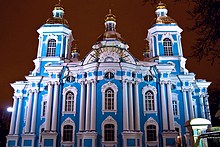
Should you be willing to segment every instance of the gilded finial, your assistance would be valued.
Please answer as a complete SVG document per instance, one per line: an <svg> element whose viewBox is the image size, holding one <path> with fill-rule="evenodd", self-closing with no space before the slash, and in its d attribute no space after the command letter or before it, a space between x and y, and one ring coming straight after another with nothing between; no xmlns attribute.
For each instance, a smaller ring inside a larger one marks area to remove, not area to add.
<svg viewBox="0 0 220 147"><path fill-rule="evenodd" d="M157 5L157 7L155 8L160 9L166 9L166 4L160 1Z"/></svg>
<svg viewBox="0 0 220 147"><path fill-rule="evenodd" d="M111 9L109 9L109 13L106 15L105 20L106 21L116 21L116 18L114 14L113 16Z"/></svg>
<svg viewBox="0 0 220 147"><path fill-rule="evenodd" d="M111 9L109 9L109 14L111 14Z"/></svg>
<svg viewBox="0 0 220 147"><path fill-rule="evenodd" d="M61 4L61 0L59 0L59 6Z"/></svg>

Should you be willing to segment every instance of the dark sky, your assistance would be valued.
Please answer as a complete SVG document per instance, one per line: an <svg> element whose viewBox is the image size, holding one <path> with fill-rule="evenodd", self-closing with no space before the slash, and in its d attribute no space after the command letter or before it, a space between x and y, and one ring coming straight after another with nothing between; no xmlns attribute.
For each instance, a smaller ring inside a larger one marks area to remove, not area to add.
<svg viewBox="0 0 220 147"><path fill-rule="evenodd" d="M36 57L38 45L38 34L36 31L40 26L44 24L49 17L52 17L52 11L54 6L59 0L6 0L1 2L0 7L0 56L1 54L0 62L1 66L0 75L0 108L5 108L12 105L13 90L10 86L10 84L16 81L25 80L25 76L34 69L33 61ZM145 38L147 33L147 29L151 27L152 21L155 17L155 6L148 3L144 5L143 0L67 0L63 0L62 3L65 9L65 17L68 21L70 27L73 31L74 38L76 39L80 53L82 59L91 49L91 46L95 43L98 36L104 32L104 18L110 8L112 9L112 13L116 15L117 19L117 30L122 36L130 47L129 51L138 59L143 59L142 52L145 46ZM190 72L195 72L197 80L203 78L213 82L212 86L216 84L219 80L218 74L219 68L219 64L215 63L212 67L208 61L196 62L196 59L187 57L193 53L191 47L195 41L196 37L196 33L188 31L186 28L191 26L194 22L186 11L191 9L192 5L182 2L173 3L173 0L166 0L168 11L168 15L175 19L180 27L184 30L182 34L182 42L184 55L187 59L187 64L186 66Z"/></svg>

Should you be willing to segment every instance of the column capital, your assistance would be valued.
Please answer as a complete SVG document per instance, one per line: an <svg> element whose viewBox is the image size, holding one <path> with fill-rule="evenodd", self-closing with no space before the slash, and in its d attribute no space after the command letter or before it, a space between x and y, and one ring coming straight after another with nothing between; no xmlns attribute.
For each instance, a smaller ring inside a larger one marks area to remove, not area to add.
<svg viewBox="0 0 220 147"><path fill-rule="evenodd" d="M171 81L169 79L166 83L166 84L171 85Z"/></svg>
<svg viewBox="0 0 220 147"><path fill-rule="evenodd" d="M127 83L129 81L127 79L123 79L122 81L123 83Z"/></svg>
<svg viewBox="0 0 220 147"><path fill-rule="evenodd" d="M94 79L91 79L90 82L94 84L98 82Z"/></svg>
<svg viewBox="0 0 220 147"><path fill-rule="evenodd" d="M54 85L60 85L60 82L59 81L55 81L54 83L53 81Z"/></svg>
<svg viewBox="0 0 220 147"><path fill-rule="evenodd" d="M162 85L166 84L166 81L162 80L163 81L160 81L161 86Z"/></svg>
<svg viewBox="0 0 220 147"><path fill-rule="evenodd" d="M193 92L193 90L194 89L190 88L189 87L188 92Z"/></svg>
<svg viewBox="0 0 220 147"><path fill-rule="evenodd" d="M39 89L34 89L33 91L34 93L38 93L39 91Z"/></svg>
<svg viewBox="0 0 220 147"><path fill-rule="evenodd" d="M136 85L138 85L140 82L141 81L135 80L134 83Z"/></svg>
<svg viewBox="0 0 220 147"><path fill-rule="evenodd" d="M50 86L53 85L53 82L49 81L50 82L47 82L48 87L50 84Z"/></svg>

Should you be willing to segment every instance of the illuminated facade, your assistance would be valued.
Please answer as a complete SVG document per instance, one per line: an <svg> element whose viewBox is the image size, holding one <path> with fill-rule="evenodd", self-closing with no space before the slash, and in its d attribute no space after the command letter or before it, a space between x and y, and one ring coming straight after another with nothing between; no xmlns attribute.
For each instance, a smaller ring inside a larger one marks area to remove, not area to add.
<svg viewBox="0 0 220 147"><path fill-rule="evenodd" d="M35 65L35 69L26 77L27 81L18 81L10 85L14 88L14 101L9 134L7 137L7 146L58 147L110 147L167 146L174 146L179 144L183 146L189 145L189 134L184 126L185 122L193 118L203 118L210 119L208 101L207 88L211 83L204 80L195 80L195 73L190 73L185 67L186 60L183 56L181 41L181 34L182 30L173 19L167 16L167 10L164 3L159 3L156 10L157 17L155 22L152 27L148 30L146 50L144 50L144 60L141 61L135 58L128 50L129 46L125 43L120 34L116 32L116 17L110 12L105 18L105 32L100 36L88 54L80 61L78 59L79 54L76 48L71 49L73 38L72 32L68 26L68 22L63 18L64 10L60 4L55 5L53 12L53 18L48 19L46 23L38 29L39 37L39 41L37 57L34 61Z"/></svg>

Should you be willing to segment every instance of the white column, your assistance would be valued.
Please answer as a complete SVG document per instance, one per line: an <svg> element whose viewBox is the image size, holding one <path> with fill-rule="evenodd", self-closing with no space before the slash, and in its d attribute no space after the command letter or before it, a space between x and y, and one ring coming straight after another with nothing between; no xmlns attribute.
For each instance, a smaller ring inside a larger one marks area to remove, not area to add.
<svg viewBox="0 0 220 147"><path fill-rule="evenodd" d="M129 85L129 122L130 126L129 130L134 130L134 121L133 106L133 94L132 83L130 80Z"/></svg>
<svg viewBox="0 0 220 147"><path fill-rule="evenodd" d="M188 111L188 106L186 94L186 90L184 88L182 92L183 92L183 100L184 110L185 122L189 120Z"/></svg>
<svg viewBox="0 0 220 147"><path fill-rule="evenodd" d="M13 106L13 110L11 118L10 127L9 134L13 134L14 133L15 119L16 114L17 110L16 112L17 108L16 109L17 106L18 98L14 96L13 99L14 99Z"/></svg>
<svg viewBox="0 0 220 147"><path fill-rule="evenodd" d="M208 97L210 96L206 95L204 99L205 99L205 103L206 115L206 119L210 120L211 121L210 111L209 106Z"/></svg>
<svg viewBox="0 0 220 147"><path fill-rule="evenodd" d="M90 114L91 116L90 109L90 83L88 80L87 87L87 91L86 106L86 124L85 129L86 131L90 130Z"/></svg>
<svg viewBox="0 0 220 147"><path fill-rule="evenodd" d="M126 131L128 130L128 124L129 126L128 121L128 105L127 90L127 81L125 80L123 80L123 130Z"/></svg>
<svg viewBox="0 0 220 147"><path fill-rule="evenodd" d="M95 131L96 129L96 81L93 80L92 83L92 92L91 107L91 123L90 130Z"/></svg>
<svg viewBox="0 0 220 147"><path fill-rule="evenodd" d="M163 130L168 130L167 117L167 109L166 105L165 92L165 85L163 84L165 84L163 80L160 84L161 84L161 98L162 112L163 126Z"/></svg>
<svg viewBox="0 0 220 147"><path fill-rule="evenodd" d="M190 115L190 119L194 118L193 107L192 101L193 103L192 96L192 89L189 89L188 91L189 105Z"/></svg>
<svg viewBox="0 0 220 147"><path fill-rule="evenodd" d="M140 131L140 115L139 100L139 96L138 92L139 94L138 87L138 83L136 80L135 85L135 102L134 100L135 106L135 129L136 131Z"/></svg>
<svg viewBox="0 0 220 147"><path fill-rule="evenodd" d="M22 101L23 97L21 97L19 98L18 111L17 109L18 112L17 113L16 126L15 130L15 134L19 134L20 123L21 119L20 121L21 117L21 113L22 105Z"/></svg>
<svg viewBox="0 0 220 147"><path fill-rule="evenodd" d="M45 131L50 131L50 126L51 118L51 114L52 100L52 96L53 86L51 82L49 82L48 85L48 93L47 104L46 119L45 117L46 121L45 119L46 124L45 127Z"/></svg>
<svg viewBox="0 0 220 147"><path fill-rule="evenodd" d="M58 101L59 87L59 82L55 82L54 89L54 93L53 108L52 123L52 128L51 129L52 131L56 131L57 127L57 117L58 105Z"/></svg>
<svg viewBox="0 0 220 147"><path fill-rule="evenodd" d="M172 82L168 81L167 86L167 91L168 101L168 105L169 119L169 124L170 128L169 126L170 130L175 130L174 121L173 109L172 104L172 96L171 87L171 83Z"/></svg>
<svg viewBox="0 0 220 147"><path fill-rule="evenodd" d="M37 115L37 110L38 96L38 90L35 90L34 93L34 98L33 109L32 120L31 129L31 133L35 133L36 127L36 123L37 119L36 121Z"/></svg>
<svg viewBox="0 0 220 147"><path fill-rule="evenodd" d="M200 95L200 103L201 117L204 118L205 118L204 105L203 99L203 95Z"/></svg>
<svg viewBox="0 0 220 147"><path fill-rule="evenodd" d="M81 90L80 105L80 111L79 126L79 131L83 131L84 129L84 119L85 113L84 115L85 111L85 85L83 80L81 83Z"/></svg>
<svg viewBox="0 0 220 147"><path fill-rule="evenodd" d="M25 133L29 132L30 130L30 124L31 118L32 104L33 97L33 93L30 89L29 94L27 108L28 110L27 111L26 124L25 129Z"/></svg>

